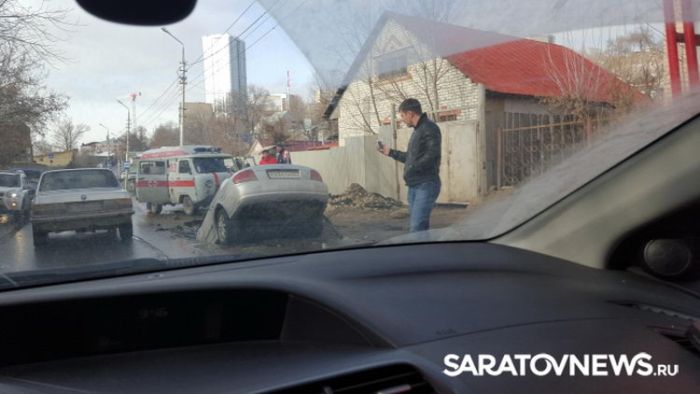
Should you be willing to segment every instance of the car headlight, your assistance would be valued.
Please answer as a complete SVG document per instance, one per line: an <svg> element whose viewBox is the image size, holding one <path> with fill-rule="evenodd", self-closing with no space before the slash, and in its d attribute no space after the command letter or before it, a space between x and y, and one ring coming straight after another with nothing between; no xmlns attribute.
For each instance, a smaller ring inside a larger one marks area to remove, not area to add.
<svg viewBox="0 0 700 394"><path fill-rule="evenodd" d="M16 198L18 197L18 193L14 192L10 194L11 199L12 198Z"/></svg>

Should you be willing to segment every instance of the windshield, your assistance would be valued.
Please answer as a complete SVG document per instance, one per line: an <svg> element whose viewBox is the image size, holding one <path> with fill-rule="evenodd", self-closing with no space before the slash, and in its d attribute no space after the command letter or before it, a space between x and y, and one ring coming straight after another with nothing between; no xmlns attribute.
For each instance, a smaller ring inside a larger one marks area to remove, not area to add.
<svg viewBox="0 0 700 394"><path fill-rule="evenodd" d="M506 234L695 116L699 107L694 87L700 82L693 24L700 12L700 1L690 0L688 8L663 6L667 0L341 0L201 0L189 17L167 26L132 26L106 22L83 11L74 0L9 0L0 2L0 170L29 167L46 171L32 204L40 206L48 191L120 187L133 203L133 215L126 217L121 203L84 225L38 228L0 228L1 273L151 259L160 261L206 257L225 261L399 242L486 240ZM133 243L120 243L114 229L129 223L133 225ZM51 201L67 220L74 214L53 193ZM18 177L0 175L0 185L17 185Z"/></svg>
<svg viewBox="0 0 700 394"><path fill-rule="evenodd" d="M193 160L195 168L198 173L227 172L226 160L232 161L230 158L220 157L215 158L194 158Z"/></svg>
<svg viewBox="0 0 700 394"><path fill-rule="evenodd" d="M106 171L94 170L96 171L82 170L80 171L71 171L51 172L44 174L40 182L39 191L44 192L75 189L98 188L115 188L120 186L113 173Z"/></svg>
<svg viewBox="0 0 700 394"><path fill-rule="evenodd" d="M20 176L15 174L0 174L0 187L19 187L20 185Z"/></svg>

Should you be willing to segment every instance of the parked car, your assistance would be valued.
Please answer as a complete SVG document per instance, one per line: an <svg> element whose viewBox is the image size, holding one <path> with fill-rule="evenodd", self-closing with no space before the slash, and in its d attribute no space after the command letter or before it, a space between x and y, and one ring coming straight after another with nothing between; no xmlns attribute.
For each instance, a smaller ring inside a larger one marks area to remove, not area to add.
<svg viewBox="0 0 700 394"><path fill-rule="evenodd" d="M130 195L122 189L113 171L105 169L75 169L71 170L59 170L45 172L40 179L32 210L33 239L36 246L47 242L48 233L72 230L81 231L92 231L100 229L118 229L121 241L128 241L132 239L133 229L131 216L134 212Z"/></svg>
<svg viewBox="0 0 700 394"><path fill-rule="evenodd" d="M7 222L10 216L19 228L29 219L30 215L31 203L34 193L34 188L30 185L29 180L25 173L21 171L2 171L0 174L0 223Z"/></svg>
<svg viewBox="0 0 700 394"><path fill-rule="evenodd" d="M122 176L125 189L130 193L133 194L135 193L135 190L137 178L138 162L136 161L128 170L123 172Z"/></svg>
<svg viewBox="0 0 700 394"><path fill-rule="evenodd" d="M235 240L244 239L257 232L269 230L289 230L297 234L312 237L318 236L322 232L324 219L323 215L329 196L327 187L317 171L307 167L295 165L267 165L250 167L239 171L223 182L218 192L214 197L203 225L210 224L215 227L216 242L229 243Z"/></svg>

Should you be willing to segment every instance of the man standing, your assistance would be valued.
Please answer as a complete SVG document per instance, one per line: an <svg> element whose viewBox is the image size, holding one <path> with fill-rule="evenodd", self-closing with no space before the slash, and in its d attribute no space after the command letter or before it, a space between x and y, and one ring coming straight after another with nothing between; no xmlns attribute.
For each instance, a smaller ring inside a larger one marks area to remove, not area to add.
<svg viewBox="0 0 700 394"><path fill-rule="evenodd" d="M441 158L441 132L438 126L427 117L422 111L421 105L418 100L410 98L403 101L399 107L399 111L402 121L410 127L414 127L414 131L410 138L407 151L401 152L380 144L378 150L383 154L405 164L404 171L404 179L408 187L408 198L410 217L410 231L415 232L429 230L431 212L440 192L441 186L439 175L439 170Z"/></svg>

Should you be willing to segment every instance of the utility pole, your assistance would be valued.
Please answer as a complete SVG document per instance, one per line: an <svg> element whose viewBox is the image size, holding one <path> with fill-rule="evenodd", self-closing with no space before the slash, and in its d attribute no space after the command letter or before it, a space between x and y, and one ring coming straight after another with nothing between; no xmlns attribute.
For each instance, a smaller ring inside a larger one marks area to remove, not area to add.
<svg viewBox="0 0 700 394"><path fill-rule="evenodd" d="M111 147L110 136L110 132L108 127L101 123L99 123L99 126L103 127L107 132L107 145L108 161L111 168L112 159L111 158Z"/></svg>
<svg viewBox="0 0 700 394"><path fill-rule="evenodd" d="M138 132L137 122L136 107L136 98L140 96L141 96L141 92L136 92L129 94L132 104L132 108L131 112L132 116L132 129L136 132L134 133Z"/></svg>
<svg viewBox="0 0 700 394"><path fill-rule="evenodd" d="M180 44L182 48L180 68L179 67L178 74L182 91L182 99L180 111L180 126L180 146L184 146L184 131L185 111L186 89L186 83L187 79L186 74L187 71L185 53L185 48L184 43L163 27L161 30L170 36Z"/></svg>
<svg viewBox="0 0 700 394"><path fill-rule="evenodd" d="M130 132L131 116L131 112L128 106L121 101L120 99L115 100L127 110L127 115L126 136L126 148L125 159L125 163L128 162L129 158L129 136Z"/></svg>

